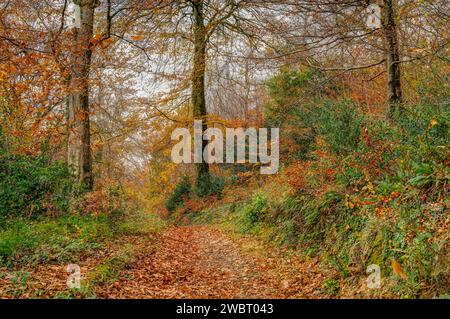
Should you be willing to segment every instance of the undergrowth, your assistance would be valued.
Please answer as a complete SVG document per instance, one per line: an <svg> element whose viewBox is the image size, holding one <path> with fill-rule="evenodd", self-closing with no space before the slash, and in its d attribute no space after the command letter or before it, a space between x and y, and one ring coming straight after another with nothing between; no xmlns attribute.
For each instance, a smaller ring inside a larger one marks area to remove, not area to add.
<svg viewBox="0 0 450 319"><path fill-rule="evenodd" d="M302 75L286 74L274 79L270 84L270 93L273 98L272 104L267 106L265 117L268 122L284 128L281 139L311 142L283 150L284 166L278 177L269 181L259 177L260 182L238 186L249 195L230 204L231 199L225 196L223 203L187 214L194 223L221 223L243 234L251 234L293 249L306 258L317 257L330 269L329 277L323 284L324 292L335 297L354 296L356 291L362 296L408 298L433 297L445 298L450 293L449 270L449 200L450 171L449 167L450 115L447 108L438 107L425 100L415 105L406 105L389 121L380 121L378 117L362 112L349 100L335 100L323 95L316 97L313 104L298 104L294 97L302 92L290 87L304 83ZM377 265L381 268L382 288L371 290L365 285L368 265ZM229 193L238 187L231 179L225 189ZM306 78L310 79L312 75L307 73Z"/></svg>

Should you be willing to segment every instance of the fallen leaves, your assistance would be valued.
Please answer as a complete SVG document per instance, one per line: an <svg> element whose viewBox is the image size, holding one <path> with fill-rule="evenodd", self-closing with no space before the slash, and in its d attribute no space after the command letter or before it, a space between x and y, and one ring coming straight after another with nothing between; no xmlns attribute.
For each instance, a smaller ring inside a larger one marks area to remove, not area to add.
<svg viewBox="0 0 450 319"><path fill-rule="evenodd" d="M240 298L316 298L327 297L322 294L321 284L326 277L319 271L315 260L301 260L297 255L289 254L287 250L277 247L269 247L252 237L233 236L213 226L170 227L160 238L150 240L145 238L126 239L132 243L136 254L131 263L121 269L117 276L111 280L95 282L89 287L97 298L169 298L219 298L223 299ZM30 279L20 293L22 298L51 298L67 291L66 280L67 280L66 265L43 264L34 269L30 269ZM94 271L103 265L104 261L115 257L123 243L111 243L108 248L75 262L81 266L82 282ZM12 278L2 278L0 282L0 286L7 287Z"/></svg>
<svg viewBox="0 0 450 319"><path fill-rule="evenodd" d="M191 226L187 227L173 227L161 238L159 247L154 254L150 255L143 254L132 269L123 272L119 281L96 291L98 297L106 298L219 298L223 299L236 298L315 298L319 297L321 282L325 277L317 272L312 265L292 256L286 257L281 251L269 250L251 238L232 238L219 229L209 226Z"/></svg>
<svg viewBox="0 0 450 319"><path fill-rule="evenodd" d="M394 258L392 261L392 266L394 273L400 277L400 278L405 279L408 277L402 268L399 262Z"/></svg>

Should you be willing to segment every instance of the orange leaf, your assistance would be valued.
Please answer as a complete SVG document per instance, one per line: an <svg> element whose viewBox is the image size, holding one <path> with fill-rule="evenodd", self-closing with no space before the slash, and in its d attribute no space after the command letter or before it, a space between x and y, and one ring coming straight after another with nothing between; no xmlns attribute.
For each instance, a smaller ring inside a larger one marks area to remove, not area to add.
<svg viewBox="0 0 450 319"><path fill-rule="evenodd" d="M405 279L408 277L402 268L399 262L394 258L392 262L392 267L394 271L400 278Z"/></svg>
<svg viewBox="0 0 450 319"><path fill-rule="evenodd" d="M139 41L143 40L143 36L139 35L134 35L130 38L133 38L131 39L135 41Z"/></svg>

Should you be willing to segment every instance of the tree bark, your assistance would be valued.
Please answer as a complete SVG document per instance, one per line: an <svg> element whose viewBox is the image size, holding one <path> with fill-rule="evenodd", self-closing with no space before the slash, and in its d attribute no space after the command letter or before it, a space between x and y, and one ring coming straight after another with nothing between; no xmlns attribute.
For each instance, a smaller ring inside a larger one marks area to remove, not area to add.
<svg viewBox="0 0 450 319"><path fill-rule="evenodd" d="M91 65L93 29L95 8L98 4L96 0L74 0L75 4L80 6L81 18L81 23L80 28L74 28L73 33L73 45L71 55L71 66L68 103L68 139L67 158L69 170L75 182L85 189L90 191L93 187L92 162L90 135L89 80L89 74Z"/></svg>
<svg viewBox="0 0 450 319"><path fill-rule="evenodd" d="M400 67L400 58L398 38L397 28L394 11L394 0L384 0L384 16L383 27L386 43L387 60L388 92L389 115L391 116L398 108L402 102L401 72Z"/></svg>
<svg viewBox="0 0 450 319"><path fill-rule="evenodd" d="M194 119L203 121L202 133L207 129L207 114L205 92L206 52L207 33L205 29L203 0L192 0L192 4L194 19L194 55L192 79L192 102ZM197 188L204 189L208 187L210 179L209 172L209 164L202 159L202 163L196 163ZM202 150L207 145L207 141L202 141Z"/></svg>

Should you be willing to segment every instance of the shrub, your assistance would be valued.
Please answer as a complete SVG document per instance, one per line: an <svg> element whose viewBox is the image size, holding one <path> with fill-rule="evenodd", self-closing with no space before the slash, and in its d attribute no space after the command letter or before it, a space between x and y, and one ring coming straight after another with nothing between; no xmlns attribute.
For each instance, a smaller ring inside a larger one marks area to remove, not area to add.
<svg viewBox="0 0 450 319"><path fill-rule="evenodd" d="M312 69L299 70L282 69L279 74L270 79L267 83L268 92L271 99L265 106L265 119L269 125L273 125L278 127L283 126L289 121L289 117L298 110L304 108L305 101L308 103L317 98L324 98L337 89L332 82L325 88L323 88L324 75L319 70L311 68ZM322 90L317 90L317 86L322 86Z"/></svg>
<svg viewBox="0 0 450 319"><path fill-rule="evenodd" d="M191 185L188 177L187 176L183 176L176 186L166 202L166 208L169 212L173 212L178 208L183 206L186 199L188 199L191 195Z"/></svg>
<svg viewBox="0 0 450 319"><path fill-rule="evenodd" d="M331 151L338 155L346 155L357 149L360 141L360 127L362 123L362 119L358 114L355 105L348 101L342 101L334 102L326 101L323 106L319 107L317 110L317 129L319 134L322 135Z"/></svg>
<svg viewBox="0 0 450 319"><path fill-rule="evenodd" d="M0 221L8 216L30 215L40 214L49 211L63 211L67 210L69 203L68 199L72 188L68 172L66 166L63 162L54 162L44 155L35 156L15 155L0 155Z"/></svg>
<svg viewBox="0 0 450 319"><path fill-rule="evenodd" d="M138 208L136 204L133 204L123 191L120 186L114 186L110 185L110 186L83 194L73 199L71 206L71 211L81 215L88 215L90 214L95 216L104 215L108 216L111 221L117 220L123 217L127 212L136 211Z"/></svg>
<svg viewBox="0 0 450 319"><path fill-rule="evenodd" d="M256 194L252 199L250 203L246 204L242 209L241 222L242 229L244 232L251 231L258 223L262 221L262 216L266 211L268 202L266 197L261 194Z"/></svg>
<svg viewBox="0 0 450 319"><path fill-rule="evenodd" d="M327 82L327 88L323 87L324 76L318 69L295 70L283 69L282 71L267 82L267 86L270 100L266 103L264 113L265 125L269 127L277 127L281 128L281 146L280 153L290 158L299 159L305 159L311 146L312 146L317 133L315 129L317 123L316 108L317 102L329 96L331 92L337 90L331 82ZM317 90L317 86L321 86L322 90Z"/></svg>
<svg viewBox="0 0 450 319"><path fill-rule="evenodd" d="M195 187L195 194L199 197L216 196L220 196L224 188L225 182L223 177L207 174L198 177Z"/></svg>

